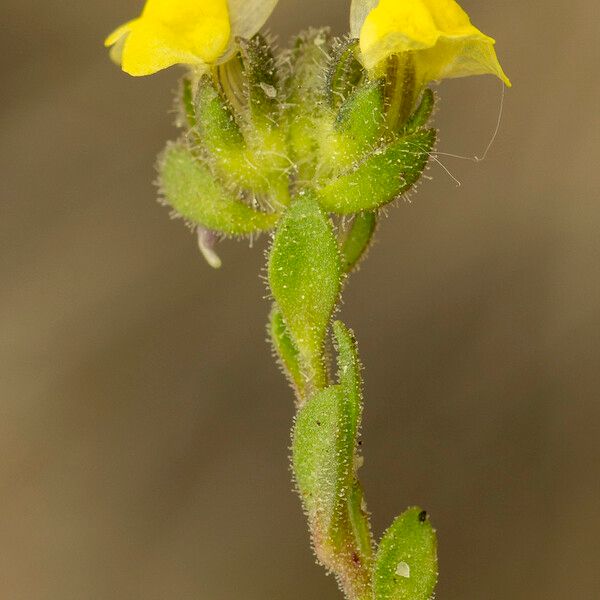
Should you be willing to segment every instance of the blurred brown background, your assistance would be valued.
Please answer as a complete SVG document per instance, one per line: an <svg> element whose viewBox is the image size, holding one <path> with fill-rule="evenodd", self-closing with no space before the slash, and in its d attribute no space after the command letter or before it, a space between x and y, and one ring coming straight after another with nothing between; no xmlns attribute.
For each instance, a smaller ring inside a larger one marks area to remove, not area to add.
<svg viewBox="0 0 600 600"><path fill-rule="evenodd" d="M108 60L100 42L108 31L139 12L141 1L2 1L0 52L1 277L0 296L0 599L5 600L323 600L339 598L334 582L314 566L287 462L293 400L265 345L266 291L260 276L266 239L251 249L244 243L223 244L224 269L214 273L203 262L188 231L155 202L153 160L167 138L176 136L169 110L178 71L138 80L124 76ZM460 188L435 164L413 201L390 210L367 263L348 285L342 315L357 333L365 366L366 391L364 480L378 535L407 504L425 505L439 530L441 571L438 598L446 600L590 600L600 598L599 444L600 336L600 225L598 150L598 5L596 0L492 1L463 0L476 25L497 38L500 57L515 86L507 94L501 131L487 161L480 164L439 157L462 183ZM501 87L491 77L444 82L438 121L441 151L480 156L496 123ZM341 33L345 28L349 3L282 0L269 26L285 42L299 27L330 23Z"/></svg>

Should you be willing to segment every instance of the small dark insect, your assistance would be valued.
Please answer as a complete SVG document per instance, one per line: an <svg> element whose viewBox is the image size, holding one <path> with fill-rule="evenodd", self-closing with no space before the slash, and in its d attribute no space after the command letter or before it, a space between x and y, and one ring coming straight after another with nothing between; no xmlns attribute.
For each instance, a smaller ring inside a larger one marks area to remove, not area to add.
<svg viewBox="0 0 600 600"><path fill-rule="evenodd" d="M359 440L358 443L359 446L362 446L362 442L363 444L362 440Z"/></svg>
<svg viewBox="0 0 600 600"><path fill-rule="evenodd" d="M420 522L423 523L427 520L428 516L427 511L421 511L418 516Z"/></svg>
<svg viewBox="0 0 600 600"><path fill-rule="evenodd" d="M321 424L321 422L320 421L316 421L317 426L320 426Z"/></svg>
<svg viewBox="0 0 600 600"><path fill-rule="evenodd" d="M355 551L352 555L352 559L354 563L359 564L360 564L361 561L359 556Z"/></svg>

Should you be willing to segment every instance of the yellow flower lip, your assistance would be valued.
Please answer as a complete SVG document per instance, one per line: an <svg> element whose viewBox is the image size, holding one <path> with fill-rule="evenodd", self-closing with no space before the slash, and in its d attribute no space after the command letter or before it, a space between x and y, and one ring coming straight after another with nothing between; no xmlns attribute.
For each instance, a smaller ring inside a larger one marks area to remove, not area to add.
<svg viewBox="0 0 600 600"><path fill-rule="evenodd" d="M111 48L111 58L120 65L124 71L133 76L142 76L152 74L176 64L186 64L202 68L226 60L234 51L236 37L251 37L264 23L276 5L278 0L147 0L141 16L120 26L106 38L105 45Z"/></svg>
<svg viewBox="0 0 600 600"><path fill-rule="evenodd" d="M422 85L437 80L483 74L494 74L510 88L511 84L498 61L494 48L495 40L472 25L468 14L453 0L376 0L353 0L351 15L351 29L353 35L360 38L361 57L367 69L373 69L390 55L411 51Z"/></svg>

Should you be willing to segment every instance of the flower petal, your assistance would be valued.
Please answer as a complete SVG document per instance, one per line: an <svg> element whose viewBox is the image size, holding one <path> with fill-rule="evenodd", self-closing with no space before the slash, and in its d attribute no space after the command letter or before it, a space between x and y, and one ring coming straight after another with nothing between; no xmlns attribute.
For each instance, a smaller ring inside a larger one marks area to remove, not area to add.
<svg viewBox="0 0 600 600"><path fill-rule="evenodd" d="M351 26L357 29L360 19L364 17L364 22L360 31L360 44L363 62L368 69L372 69L392 54L412 51L422 83L440 79L482 74L494 74L510 86L510 82L504 73L497 59L494 49L494 40L484 34L472 25L466 12L453 0L382 0L365 16L368 7L374 4L374 0L355 0L352 6Z"/></svg>
<svg viewBox="0 0 600 600"><path fill-rule="evenodd" d="M226 49L231 37L231 28L229 18L229 8L227 0L148 0L140 17L120 27L107 38L106 45L114 45L111 54L112 58L122 63L123 70L133 75L148 75L178 63L202 65L216 62Z"/></svg>
<svg viewBox="0 0 600 600"><path fill-rule="evenodd" d="M436 45L430 49L423 50L415 54L415 59L418 71L422 72L425 80L430 81L486 74L493 74L503 81L510 88L512 84L504 72L497 58L494 48L495 41L487 36L481 34L472 36L456 37L440 37Z"/></svg>
<svg viewBox="0 0 600 600"><path fill-rule="evenodd" d="M122 39L125 36L129 33L139 19L134 19L122 25L115 30L105 39L104 44L107 47L112 46Z"/></svg>
<svg viewBox="0 0 600 600"><path fill-rule="evenodd" d="M203 64L202 60L185 46L180 38L169 29L164 26L142 18L130 33L123 48L122 61L122 67L125 72L133 76L143 76L152 74L176 64Z"/></svg>

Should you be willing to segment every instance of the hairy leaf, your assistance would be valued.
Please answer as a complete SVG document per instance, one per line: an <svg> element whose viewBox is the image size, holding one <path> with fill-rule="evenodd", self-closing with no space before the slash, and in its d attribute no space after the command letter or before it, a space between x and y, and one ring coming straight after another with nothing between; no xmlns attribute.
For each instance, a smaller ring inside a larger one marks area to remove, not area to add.
<svg viewBox="0 0 600 600"><path fill-rule="evenodd" d="M270 286L291 336L299 352L304 367L308 369L307 376L318 386L322 386L326 380L322 357L324 340L329 322L340 291L341 270L338 248L329 219L322 211L312 195L304 194L296 199L282 218L275 235L269 259L268 269Z"/></svg>
<svg viewBox="0 0 600 600"><path fill-rule="evenodd" d="M430 523L425 512L418 508L411 508L397 518L384 535L379 545L375 561L373 584L374 596L377 600L428 600L432 597L437 580L437 546L435 532Z"/></svg>
<svg viewBox="0 0 600 600"><path fill-rule="evenodd" d="M342 263L342 267L345 272L350 272L358 263L367 249L371 241L377 225L377 215L376 211L366 211L354 215L340 241L340 251Z"/></svg>
<svg viewBox="0 0 600 600"><path fill-rule="evenodd" d="M426 125L431 117L435 104L435 97L433 91L427 87L423 92L421 100L418 107L409 118L404 126L403 131L405 133L411 133Z"/></svg>
<svg viewBox="0 0 600 600"><path fill-rule="evenodd" d="M325 210L341 214L348 214L377 208L392 201L410 189L420 177L427 164L436 136L435 129L419 130L419 131L396 140L387 146L374 152L355 168L349 172L317 190L317 194L320 204Z"/></svg>
<svg viewBox="0 0 600 600"><path fill-rule="evenodd" d="M350 39L339 42L333 51L326 77L326 88L329 102L332 108L337 110L340 106L361 82L365 75L365 71L358 59L359 45L357 39Z"/></svg>
<svg viewBox="0 0 600 600"><path fill-rule="evenodd" d="M281 311L277 305L274 305L270 315L269 332L274 348L287 376L294 388L299 399L304 398L305 388L305 383L300 362L299 353L289 333L284 321Z"/></svg>
<svg viewBox="0 0 600 600"><path fill-rule="evenodd" d="M333 327L338 357L338 383L315 394L299 412L294 430L292 450L294 471L299 490L309 517L314 546L320 561L335 572L346 591L353 590L349 597L362 597L369 590L372 553L372 541L361 489L356 478L358 464L357 441L361 417L361 389L360 366L352 333L340 322L336 322Z"/></svg>
<svg viewBox="0 0 600 600"><path fill-rule="evenodd" d="M279 217L277 213L266 213L257 211L237 199L215 179L207 166L203 164L184 145L172 144L165 151L159 163L159 172L161 189L167 202L183 217L192 222L227 235L243 235L268 230L274 227Z"/></svg>

